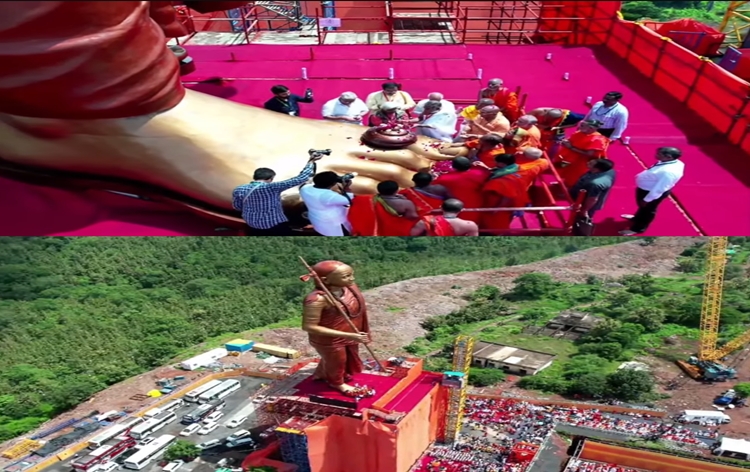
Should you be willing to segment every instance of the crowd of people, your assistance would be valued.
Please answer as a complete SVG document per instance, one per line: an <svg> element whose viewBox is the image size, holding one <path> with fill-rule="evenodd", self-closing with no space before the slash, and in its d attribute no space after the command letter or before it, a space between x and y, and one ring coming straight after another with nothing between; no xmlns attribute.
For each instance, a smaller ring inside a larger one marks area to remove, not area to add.
<svg viewBox="0 0 750 472"><path fill-rule="evenodd" d="M613 464L608 464L599 462L576 459L571 459L567 465L563 472L651 472L643 469L636 469L628 467L624 467Z"/></svg>
<svg viewBox="0 0 750 472"><path fill-rule="evenodd" d="M408 130L428 138L445 159L435 161L430 168L416 169L412 188L402 188L394 181L379 182L376 195L352 195L351 184L357 176L343 176L330 172L317 173L314 165L307 165L296 178L275 182L273 169L255 169L254 181L237 188L234 195L235 208L243 214L252 234L267 235L293 235L280 205L275 204L281 193L296 187L311 188L300 194L307 207L307 217L316 232L323 236L369 235L392 236L475 236L481 231L497 233L510 228L512 220L541 199L547 206L563 201L569 204L585 192L580 217L589 221L604 206L616 179L616 163L607 156L612 143L625 143L629 114L620 92L609 92L586 113L551 107L534 108L527 112L517 93L506 87L501 79L492 79L479 91L476 104L460 109L437 91L417 102L399 83L387 82L363 100L351 91L323 103L320 119L388 129ZM658 149L655 164L636 176L636 211L631 215L621 215L632 223L623 235L643 234L653 220L659 204L666 199L683 174L684 166L679 148L666 147ZM274 96L265 103L265 109L294 116L300 116L300 104L314 103L312 89L296 96L287 86L277 85L270 90ZM550 192L539 189L542 175L554 177L549 183L556 193L553 203L549 201ZM500 209L493 211L463 211L467 209Z"/></svg>
<svg viewBox="0 0 750 472"><path fill-rule="evenodd" d="M594 409L567 408L537 405L512 399L469 399L466 405L465 417L470 424L491 430L511 431L524 441L532 441L536 438L544 438L558 423L576 427L609 432L647 439L661 439L689 445L705 444L702 440L716 438L719 433L715 430L703 430L676 423L663 421L645 414L613 414Z"/></svg>
<svg viewBox="0 0 750 472"><path fill-rule="evenodd" d="M639 413L615 414L593 409L583 409L538 405L515 399L494 399L466 398L463 428L457 442L450 446L433 446L422 458L414 472L513 471L523 471L536 454L537 449L558 424L652 440L665 440L684 445L707 447L704 440L718 438L718 431L705 428L694 428ZM573 469L567 468L567 472L595 472L612 470L630 472L627 468L593 462L579 461Z"/></svg>

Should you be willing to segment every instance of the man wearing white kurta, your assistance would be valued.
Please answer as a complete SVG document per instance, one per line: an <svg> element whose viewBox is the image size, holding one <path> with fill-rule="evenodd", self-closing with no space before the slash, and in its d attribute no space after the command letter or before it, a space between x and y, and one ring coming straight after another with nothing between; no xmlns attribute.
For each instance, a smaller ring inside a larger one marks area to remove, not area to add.
<svg viewBox="0 0 750 472"><path fill-rule="evenodd" d="M327 120L352 123L362 125L364 115L368 113L368 109L364 102L360 99L352 92L344 92L338 98L330 100L323 105L322 110L322 117Z"/></svg>
<svg viewBox="0 0 750 472"><path fill-rule="evenodd" d="M414 113L419 115L423 113L425 104L429 101L440 101L442 106L441 111L443 112L452 113L456 113L456 109L455 105L451 102L444 99L444 95L438 92L434 92L429 94L427 99L419 101L414 109Z"/></svg>
<svg viewBox="0 0 750 472"><path fill-rule="evenodd" d="M440 140L444 142L452 142L453 138L456 133L457 115L454 113L443 112L441 101L431 100L424 105L424 112L420 114L418 123L415 126L418 134Z"/></svg>

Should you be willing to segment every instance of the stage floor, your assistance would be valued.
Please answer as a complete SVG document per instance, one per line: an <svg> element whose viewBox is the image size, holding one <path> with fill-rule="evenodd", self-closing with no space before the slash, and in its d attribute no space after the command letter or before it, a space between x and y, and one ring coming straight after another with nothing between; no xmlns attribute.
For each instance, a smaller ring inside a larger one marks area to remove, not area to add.
<svg viewBox="0 0 750 472"><path fill-rule="evenodd" d="M609 157L616 162L617 182L604 209L596 216L597 236L613 235L627 226L618 215L634 212L634 175L653 163L655 150L662 145L682 148L687 173L674 192L675 201L665 201L647 236L750 235L750 160L746 154L716 137L708 124L680 103L667 96L627 64L603 48L549 46L433 45L372 45L312 46L251 45L247 46L187 46L198 67L185 81L195 81L218 76L234 78L226 86L194 85L188 87L252 106L262 106L272 85L282 82L300 94L307 86L315 90L316 104L303 106L303 117L318 118L321 104L350 89L362 97L378 89L391 67L404 89L419 99L436 90L445 94L447 99L474 101L482 82L475 77L481 68L484 80L500 76L512 89L520 84L529 96L526 108L557 107L586 112L585 99L590 96L597 100L609 90L624 93L623 104L630 109L630 125L625 135L632 137L629 147L614 143ZM53 235L90 236L231 234L214 232L216 225L186 212L126 197L98 192L71 192L0 180L0 235ZM310 80L300 81L301 68L306 66ZM564 72L570 73L570 80L562 80ZM544 60L551 52L553 60ZM316 59L310 61L311 50Z"/></svg>

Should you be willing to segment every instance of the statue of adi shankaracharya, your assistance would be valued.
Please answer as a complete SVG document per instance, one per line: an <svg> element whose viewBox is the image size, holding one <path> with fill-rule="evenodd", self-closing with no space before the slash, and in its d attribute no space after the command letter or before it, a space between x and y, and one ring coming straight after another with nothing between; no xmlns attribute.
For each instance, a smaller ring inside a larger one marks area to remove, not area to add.
<svg viewBox="0 0 750 472"><path fill-rule="evenodd" d="M357 397L370 396L367 387L349 384L353 376L363 371L363 363L359 355L359 344L370 342L370 331L365 302L361 292L355 283L353 268L339 261L324 261L316 264L311 268L313 273L302 277L304 281L315 278L316 288L304 298L302 329L309 334L309 341L320 357L320 362L314 374L315 379L327 382L330 386L348 396ZM332 297L341 309L332 304Z"/></svg>

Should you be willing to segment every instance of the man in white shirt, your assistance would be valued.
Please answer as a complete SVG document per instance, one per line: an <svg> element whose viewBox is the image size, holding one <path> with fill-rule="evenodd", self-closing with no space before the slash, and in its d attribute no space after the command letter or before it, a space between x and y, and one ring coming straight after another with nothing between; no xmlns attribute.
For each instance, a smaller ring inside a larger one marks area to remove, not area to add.
<svg viewBox="0 0 750 472"><path fill-rule="evenodd" d="M440 101L432 101L426 102L423 112L419 117L419 121L415 125L418 134L424 136L451 143L456 132L457 117L455 112L449 113L442 111L442 105Z"/></svg>
<svg viewBox="0 0 750 472"><path fill-rule="evenodd" d="M595 103L584 119L584 121L591 120L602 121L602 125L598 130L599 133L609 138L613 141L621 139L628 125L629 113L626 107L619 102L623 96L621 92L609 92L604 96L602 101Z"/></svg>
<svg viewBox="0 0 750 472"><path fill-rule="evenodd" d="M684 164L680 159L682 153L679 149L672 147L663 147L658 149L656 155L657 163L636 176L636 198L638 209L634 215L621 215L632 222L629 230L620 231L621 236L629 236L644 233L656 216L656 211L660 203L670 196L671 191L684 175Z"/></svg>
<svg viewBox="0 0 750 472"><path fill-rule="evenodd" d="M313 178L313 185L306 184L300 187L299 193L307 208L307 216L316 232L324 236L348 236L351 231L351 226L348 220L348 213L353 195L349 190L352 180L342 181L341 177L334 172L327 171L316 174Z"/></svg>
<svg viewBox="0 0 750 472"><path fill-rule="evenodd" d="M322 110L322 117L327 120L351 123L362 125L364 115L368 113L368 109L364 102L358 98L356 94L352 92L344 92L338 98L330 100L323 105Z"/></svg>
<svg viewBox="0 0 750 472"><path fill-rule="evenodd" d="M442 106L441 111L451 113L456 113L456 109L455 105L451 102L444 99L444 95L438 92L434 92L429 94L427 99L420 100L414 109L414 114L421 114L424 112L424 108L425 104L429 101L437 101L441 102Z"/></svg>

